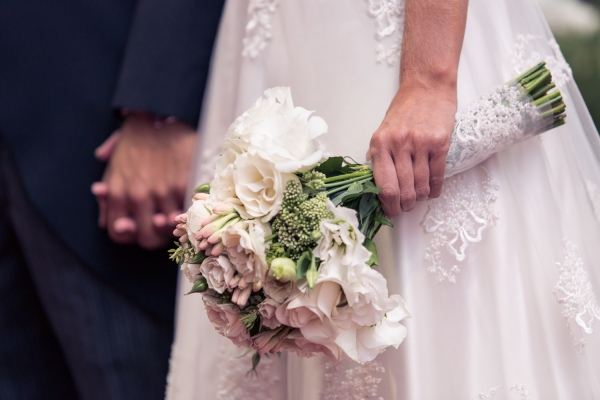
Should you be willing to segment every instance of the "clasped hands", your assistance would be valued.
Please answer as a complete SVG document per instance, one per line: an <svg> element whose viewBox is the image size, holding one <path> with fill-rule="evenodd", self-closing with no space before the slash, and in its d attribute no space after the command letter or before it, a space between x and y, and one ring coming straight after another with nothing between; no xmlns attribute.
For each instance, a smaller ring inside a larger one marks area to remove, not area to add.
<svg viewBox="0 0 600 400"><path fill-rule="evenodd" d="M188 181L191 160L195 146L196 131L191 127L179 121L158 127L150 119L135 115L127 117L122 127L117 131L96 150L96 157L100 160L108 163L102 181L92 184L92 191L97 197L99 208L99 226L108 230L111 240L121 244L138 244L145 249L154 249L163 247L171 241L175 215L181 214Z"/></svg>
<svg viewBox="0 0 600 400"><path fill-rule="evenodd" d="M170 241L174 224L174 216L181 214L196 135L192 128L180 122L176 122L158 129L151 121L138 116L130 116L119 130L97 149L96 157L108 163L102 182L94 183L92 190L99 202L99 226L106 229L114 242L125 244L138 243L141 247L149 249L162 247ZM445 163L456 112L456 93L452 91L433 90L421 87L401 87L394 98L380 126L372 137L367 155L372 161L376 184L383 189L379 195L386 216L391 218L413 209L416 201L437 197L441 194L444 177Z"/></svg>

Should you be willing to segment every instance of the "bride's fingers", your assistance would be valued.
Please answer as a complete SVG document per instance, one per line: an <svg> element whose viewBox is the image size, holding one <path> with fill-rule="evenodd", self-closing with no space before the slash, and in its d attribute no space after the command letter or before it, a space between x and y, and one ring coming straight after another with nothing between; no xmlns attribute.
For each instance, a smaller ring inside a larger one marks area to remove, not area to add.
<svg viewBox="0 0 600 400"><path fill-rule="evenodd" d="M397 176L400 193L400 205L403 212L411 211L414 208L416 199L415 184L415 180L413 166L413 161L410 153L403 151L394 154L394 160Z"/></svg>
<svg viewBox="0 0 600 400"><path fill-rule="evenodd" d="M429 165L429 169L430 173L429 182L430 189L429 198L436 198L441 195L444 178L445 167L446 161L446 153L444 152L430 156Z"/></svg>
<svg viewBox="0 0 600 400"><path fill-rule="evenodd" d="M430 191L429 180L430 182L429 158L428 154L424 152L419 152L414 157L413 169L414 167L414 178L415 184L414 184L416 196L416 201L422 201L427 199L429 195Z"/></svg>
<svg viewBox="0 0 600 400"><path fill-rule="evenodd" d="M400 201L400 194L397 175L393 160L389 152L385 149L381 151L373 150L370 151L373 164L373 172L376 185L382 189L378 196L385 214L389 219L397 216L401 214Z"/></svg>

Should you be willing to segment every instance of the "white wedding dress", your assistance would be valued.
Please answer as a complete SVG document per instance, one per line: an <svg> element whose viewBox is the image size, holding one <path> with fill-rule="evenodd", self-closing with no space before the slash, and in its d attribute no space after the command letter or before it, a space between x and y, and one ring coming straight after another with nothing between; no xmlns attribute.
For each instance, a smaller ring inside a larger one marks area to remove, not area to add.
<svg viewBox="0 0 600 400"><path fill-rule="evenodd" d="M292 355L262 359L257 379L245 375L250 367L250 356L235 358L245 353L217 334L206 317L200 295L182 296L191 287L185 276L180 279L176 332L167 391L168 400L260 399L289 400L382 398L387 400L494 399L503 400L600 399L600 284L600 141L571 74L536 4L531 0L471 0L459 72L459 111L484 93L545 58L567 102L568 124L498 153L479 166L446 180L442 197L421 203L395 221L395 229L385 228L379 233L380 271L386 276L391 292L402 295L413 315L406 323L409 334L398 350L389 349L369 364L334 363L321 356L305 360ZM210 181L215 160L228 125L270 87L290 85L295 104L313 110L327 121L330 132L322 139L331 154L348 155L362 162L370 140L397 89L404 0L228 0L222 20L202 120L197 163L192 185Z"/></svg>

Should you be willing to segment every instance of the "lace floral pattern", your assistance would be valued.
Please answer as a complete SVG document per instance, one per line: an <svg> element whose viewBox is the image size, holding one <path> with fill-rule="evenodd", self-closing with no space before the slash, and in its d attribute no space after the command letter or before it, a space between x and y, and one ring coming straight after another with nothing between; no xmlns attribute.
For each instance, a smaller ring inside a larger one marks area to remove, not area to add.
<svg viewBox="0 0 600 400"><path fill-rule="evenodd" d="M243 40L243 48L242 57L256 58L260 52L266 48L268 42L272 36L271 16L276 10L279 0L250 0L247 11L248 19L245 30L245 36Z"/></svg>
<svg viewBox="0 0 600 400"><path fill-rule="evenodd" d="M553 291L562 309L562 315L566 319L568 328L571 335L575 341L575 346L581 353L586 343L585 337L576 341L577 336L570 325L573 321L580 329L582 333L589 335L593 334L593 326L598 318L600 320L600 309L587 272L583 265L583 261L579 253L578 247L569 240L565 239L564 244L565 258L563 263L557 263L559 279L555 286Z"/></svg>
<svg viewBox="0 0 600 400"><path fill-rule="evenodd" d="M498 217L493 208L496 198L495 192L500 188L484 167L479 168L485 175L481 181L477 180L466 182L464 175L458 175L446 180L442 197L431 201L428 209L421 223L425 232L434 234L430 244L426 249L425 258L430 264L428 271L436 275L439 282L443 281L456 282L456 274L461 271L457 263L450 267L443 264L444 254L448 255L459 263L466 259L466 251L469 245L481 241L485 230L496 223Z"/></svg>
<svg viewBox="0 0 600 400"><path fill-rule="evenodd" d="M391 66L395 65L399 61L400 57L403 29L404 17L404 0L368 0L368 14L376 20L377 27L375 37L379 42L376 46L376 62L381 63L386 62Z"/></svg>
<svg viewBox="0 0 600 400"><path fill-rule="evenodd" d="M497 87L492 91L470 106L467 111L457 113L455 125L447 158L445 176L448 177L471 168L480 163L495 153L507 148L514 143L522 141L540 131L536 128L541 124L539 113L531 103L524 103L518 100L519 92L516 88L504 85Z"/></svg>
<svg viewBox="0 0 600 400"><path fill-rule="evenodd" d="M533 400L529 393L524 385L517 383L509 388L509 392L516 393L519 397L520 400ZM502 386L498 386L496 387L490 388L487 392L479 394L479 400L500 400L500 398L496 397L497 392Z"/></svg>
<svg viewBox="0 0 600 400"><path fill-rule="evenodd" d="M245 349L241 349L227 343L224 347L222 352L223 356L218 366L219 370L219 378L217 395L216 400L280 400L273 397L273 388L276 387L279 377L274 366L277 357L262 357L258 366L256 375L248 373L251 365L250 359L251 355L243 356Z"/></svg>
<svg viewBox="0 0 600 400"><path fill-rule="evenodd" d="M382 379L381 377L385 370L379 362L374 361L344 369L344 362L328 362L325 367L326 368L325 379L325 390L320 396L320 400L361 400L372 399L383 400L383 398L378 396L378 386Z"/></svg>
<svg viewBox="0 0 600 400"><path fill-rule="evenodd" d="M556 40L552 38L548 41L544 38L530 34L528 35L518 35L515 44L513 54L513 62L514 66L518 72L522 72L542 61L546 61L547 67L551 71L554 81L558 87L562 87L572 79L572 71L565 59Z"/></svg>

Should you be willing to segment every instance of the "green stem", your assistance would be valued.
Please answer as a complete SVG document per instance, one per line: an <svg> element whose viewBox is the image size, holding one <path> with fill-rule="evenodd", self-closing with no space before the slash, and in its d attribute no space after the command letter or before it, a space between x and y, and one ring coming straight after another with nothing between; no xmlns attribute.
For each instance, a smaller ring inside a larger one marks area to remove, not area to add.
<svg viewBox="0 0 600 400"><path fill-rule="evenodd" d="M273 234L269 236L268 236L264 239L266 243L267 242L270 241L278 237L278 234Z"/></svg>
<svg viewBox="0 0 600 400"><path fill-rule="evenodd" d="M334 182L322 185L324 186L322 187L329 188L334 187L342 185L349 183L352 183L356 181L360 180L364 178L364 176L360 176L355 178L347 180Z"/></svg>
<svg viewBox="0 0 600 400"><path fill-rule="evenodd" d="M520 75L514 78L513 81L516 82L520 82L520 81L541 69L545 67L546 63L547 62L543 61L538 64L530 69L524 72Z"/></svg>
<svg viewBox="0 0 600 400"><path fill-rule="evenodd" d="M327 178L324 181L326 184L332 182L343 180L350 178L358 177L367 175L372 174L372 171L369 169L361 171L360 171L348 174L340 175Z"/></svg>
<svg viewBox="0 0 600 400"><path fill-rule="evenodd" d="M369 177L365 179L356 181L343 186L338 187L332 190L326 192L324 193L328 196L332 194L347 188L351 185L358 182L359 183L363 183L368 181L372 179L372 176Z"/></svg>

